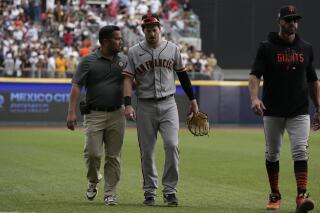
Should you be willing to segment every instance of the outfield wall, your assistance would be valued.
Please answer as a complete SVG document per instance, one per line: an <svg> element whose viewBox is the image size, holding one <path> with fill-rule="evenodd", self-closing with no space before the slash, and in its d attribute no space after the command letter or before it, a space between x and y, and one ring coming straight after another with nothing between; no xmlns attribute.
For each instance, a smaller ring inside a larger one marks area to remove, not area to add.
<svg viewBox="0 0 320 213"><path fill-rule="evenodd" d="M0 125L21 125L38 124L49 125L64 124L66 119L70 87L71 89L70 79L30 79L0 78ZM225 81L193 81L193 88L199 103L200 109L208 114L211 123L216 124L254 124L261 123L260 119L253 115L250 110L250 101L247 86L247 82ZM176 82L177 88L176 98L181 122L185 122L185 118L189 109L189 102L178 82ZM81 117L78 111L78 117Z"/></svg>

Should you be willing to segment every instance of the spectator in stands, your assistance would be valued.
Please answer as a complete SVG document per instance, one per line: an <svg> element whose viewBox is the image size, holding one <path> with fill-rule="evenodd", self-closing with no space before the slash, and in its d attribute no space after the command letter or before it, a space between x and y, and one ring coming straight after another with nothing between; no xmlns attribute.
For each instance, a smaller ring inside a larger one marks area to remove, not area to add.
<svg viewBox="0 0 320 213"><path fill-rule="evenodd" d="M148 13L149 9L149 7L146 0L141 0L141 1L137 6L136 11L137 9L137 14L141 16L142 16Z"/></svg>
<svg viewBox="0 0 320 213"><path fill-rule="evenodd" d="M217 59L216 59L214 54L212 53L211 52L208 58L207 57L207 62L208 66L212 68L213 70L217 64Z"/></svg>
<svg viewBox="0 0 320 213"><path fill-rule="evenodd" d="M150 10L151 14L158 14L159 16L161 8L161 4L160 0L150 0Z"/></svg>
<svg viewBox="0 0 320 213"><path fill-rule="evenodd" d="M37 25L36 24L30 23L31 27L27 30L26 34L26 38L29 40L26 40L30 42L34 41L38 41L39 37L39 36L38 32L41 30L39 30Z"/></svg>
<svg viewBox="0 0 320 213"><path fill-rule="evenodd" d="M186 67L189 60L189 56L185 47L183 47L182 46L181 51L182 64L185 68Z"/></svg>
<svg viewBox="0 0 320 213"><path fill-rule="evenodd" d="M83 42L83 46L81 48L79 52L80 56L81 57L82 57L90 53L91 53L91 48L90 50L91 44L91 43L89 39L85 39Z"/></svg>
<svg viewBox="0 0 320 213"><path fill-rule="evenodd" d="M199 55L200 55L199 61L201 65L201 71L199 72L204 73L205 66L206 66L208 62L207 61L207 56L203 53L199 51Z"/></svg>
<svg viewBox="0 0 320 213"><path fill-rule="evenodd" d="M47 68L47 73L46 77L53 78L55 77L56 68L56 64L54 56L51 52L48 57Z"/></svg>
<svg viewBox="0 0 320 213"><path fill-rule="evenodd" d="M33 51L31 54L31 56L29 60L31 67L31 69L29 75L30 77L35 78L36 76L37 71L38 73L37 64L39 60L37 52Z"/></svg>
<svg viewBox="0 0 320 213"><path fill-rule="evenodd" d="M197 73L201 73L202 66L199 60L200 59L194 59L193 66L193 71Z"/></svg>
<svg viewBox="0 0 320 213"><path fill-rule="evenodd" d="M64 45L69 46L71 46L73 42L73 34L72 34L70 29L67 29L64 34Z"/></svg>
<svg viewBox="0 0 320 213"><path fill-rule="evenodd" d="M118 10L120 5L120 0L112 0L108 5L108 12L110 16L115 18L115 16L116 18L118 14Z"/></svg>
<svg viewBox="0 0 320 213"><path fill-rule="evenodd" d="M173 30L178 31L179 33L183 35L183 32L184 34L186 30L184 29L186 28L184 20L181 18L183 17L178 14L177 13L173 19L172 17L171 27L172 25Z"/></svg>
<svg viewBox="0 0 320 213"><path fill-rule="evenodd" d="M133 0L129 0L128 3L127 8L128 14L130 19L134 19L136 14L136 11L137 1Z"/></svg>
<svg viewBox="0 0 320 213"><path fill-rule="evenodd" d="M78 63L77 59L76 59L74 54L71 54L70 56L66 58L66 66L67 70L66 74L68 78L71 78L75 72L77 67Z"/></svg>
<svg viewBox="0 0 320 213"><path fill-rule="evenodd" d="M18 29L22 29L24 25L23 21L21 19L21 14L19 14L16 18L15 22L13 23L15 23L15 27Z"/></svg>
<svg viewBox="0 0 320 213"><path fill-rule="evenodd" d="M60 50L58 53L58 58L57 56L55 63L56 61L56 73L58 78L66 78L66 63L65 58L63 54L63 51Z"/></svg>
<svg viewBox="0 0 320 213"><path fill-rule="evenodd" d="M4 67L4 76L9 77L13 77L14 73L14 62L13 58L12 53L8 53L5 58L3 63Z"/></svg>
<svg viewBox="0 0 320 213"><path fill-rule="evenodd" d="M64 19L64 15L65 15L63 7L60 3L60 1L57 1L57 4L54 10L54 16L56 21L60 23L62 23Z"/></svg>
<svg viewBox="0 0 320 213"><path fill-rule="evenodd" d="M202 64L200 62L200 56L199 52L195 52L197 53L191 58L191 61L193 65L193 71L197 73L200 73L202 68Z"/></svg>
<svg viewBox="0 0 320 213"><path fill-rule="evenodd" d="M23 40L23 36L24 34L21 28L23 28L19 25L17 26L16 24L16 27L14 28L16 28L13 33L13 38L19 46L22 44Z"/></svg>
<svg viewBox="0 0 320 213"><path fill-rule="evenodd" d="M177 0L165 0L165 1L162 8L162 16L164 20L170 21L174 20L175 15L178 15L179 13L179 8L180 6Z"/></svg>
<svg viewBox="0 0 320 213"><path fill-rule="evenodd" d="M31 67L31 65L29 59L29 54L25 51L27 50L23 50L21 53L20 60L21 58L22 64L22 77L30 77Z"/></svg>
<svg viewBox="0 0 320 213"><path fill-rule="evenodd" d="M207 64L206 63L202 71L202 72L206 77L207 75L209 79L212 79L213 69Z"/></svg>
<svg viewBox="0 0 320 213"><path fill-rule="evenodd" d="M179 8L179 4L177 0L167 0L167 4L168 4L170 10L175 11L177 11Z"/></svg>
<svg viewBox="0 0 320 213"><path fill-rule="evenodd" d="M41 7L40 6L41 2L40 4L40 0L30 0L30 2L32 9L32 20L36 22L39 22L40 20Z"/></svg>
<svg viewBox="0 0 320 213"><path fill-rule="evenodd" d="M191 0L184 0L184 3L182 4L183 12L184 12L183 17L185 19L189 19L191 14L192 14L192 9Z"/></svg>
<svg viewBox="0 0 320 213"><path fill-rule="evenodd" d="M64 46L63 50L62 50L64 54L64 56L69 57L70 57L70 56L73 52L73 47L71 45L68 45Z"/></svg>
<svg viewBox="0 0 320 213"><path fill-rule="evenodd" d="M54 11L55 5L55 0L46 0L46 8L47 12L51 12Z"/></svg>
<svg viewBox="0 0 320 213"><path fill-rule="evenodd" d="M22 59L21 61L20 56L18 56L15 58L14 65L14 69L16 78L17 77L21 77L22 75Z"/></svg>
<svg viewBox="0 0 320 213"><path fill-rule="evenodd" d="M37 69L37 77L40 78L45 76L46 75L45 71L47 67L47 60L44 55L40 54L42 55L39 55L38 59L39 57L39 60L37 64L36 63Z"/></svg>

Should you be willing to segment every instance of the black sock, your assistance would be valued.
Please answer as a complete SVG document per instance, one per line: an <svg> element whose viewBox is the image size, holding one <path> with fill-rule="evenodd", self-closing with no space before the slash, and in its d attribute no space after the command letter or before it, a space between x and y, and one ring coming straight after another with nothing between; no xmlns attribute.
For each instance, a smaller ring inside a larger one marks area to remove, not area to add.
<svg viewBox="0 0 320 213"><path fill-rule="evenodd" d="M272 194L273 193L279 193L280 195L279 190L278 184L279 176L279 161L273 162L269 162L271 161L266 160L266 167L269 180L269 182Z"/></svg>
<svg viewBox="0 0 320 213"><path fill-rule="evenodd" d="M305 193L307 189L306 190L308 175L308 162L306 161L295 161L294 164L294 169L296 181L297 187L297 192L298 194Z"/></svg>

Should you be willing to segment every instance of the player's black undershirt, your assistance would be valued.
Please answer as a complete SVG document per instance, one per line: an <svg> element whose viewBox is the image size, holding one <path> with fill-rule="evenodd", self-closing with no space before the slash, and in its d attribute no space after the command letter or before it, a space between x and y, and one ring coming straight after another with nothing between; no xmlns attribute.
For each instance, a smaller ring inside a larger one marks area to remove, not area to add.
<svg viewBox="0 0 320 213"><path fill-rule="evenodd" d="M190 100L196 99L195 98L193 92L191 83L189 78L187 74L187 72L177 72L178 77L182 87L189 99Z"/></svg>

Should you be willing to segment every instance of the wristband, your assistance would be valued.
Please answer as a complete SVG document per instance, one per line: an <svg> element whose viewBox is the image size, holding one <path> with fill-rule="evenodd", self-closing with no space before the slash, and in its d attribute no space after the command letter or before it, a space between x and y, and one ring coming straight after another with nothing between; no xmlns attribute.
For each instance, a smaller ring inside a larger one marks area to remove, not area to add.
<svg viewBox="0 0 320 213"><path fill-rule="evenodd" d="M124 99L124 105L126 106L131 105L131 97L129 96L125 96Z"/></svg>

